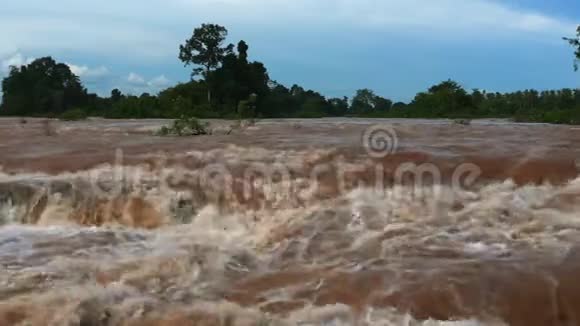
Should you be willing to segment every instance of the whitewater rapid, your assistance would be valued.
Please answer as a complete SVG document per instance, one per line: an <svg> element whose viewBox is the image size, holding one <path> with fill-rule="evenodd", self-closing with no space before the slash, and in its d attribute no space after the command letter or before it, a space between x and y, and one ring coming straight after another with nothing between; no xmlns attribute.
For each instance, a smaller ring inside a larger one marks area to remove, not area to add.
<svg viewBox="0 0 580 326"><path fill-rule="evenodd" d="M544 126L478 125L470 127L436 123L417 126L410 122L395 127L400 152L376 159L359 147L365 121L353 123L320 121L311 123L265 122L234 138L160 140L149 136L106 133L107 141L116 146L116 139L132 151L114 151L107 165L96 155L87 169L80 158L90 137L81 135L99 131L98 124L85 131L75 125L58 130L80 135L79 145L71 135L64 152L60 140L47 140L43 151L26 155L49 158L26 161L18 150L27 137L13 137L5 144L12 156L1 158L5 166L0 175L0 325L473 325L576 325L580 319L580 284L580 181L572 154L565 156L576 132ZM151 151L143 138L160 148L179 143L177 155ZM523 156L516 152L534 141L541 144ZM248 143L223 146L201 143L227 141ZM310 148L315 133L324 146ZM399 168L411 165L417 168L401 174ZM193 143L216 149L191 149ZM272 137L276 145L262 146ZM94 147L110 144L98 139ZM0 127L0 133L15 131ZM19 132L36 133L23 127ZM501 140L506 146L492 147Z"/></svg>
<svg viewBox="0 0 580 326"><path fill-rule="evenodd" d="M188 220L176 213L185 206L183 189L167 194L167 198L136 191L127 195L118 212L100 220L90 219L73 211L87 203L99 202L94 198L73 196L74 192L50 194L37 217L30 217L38 208L21 206L42 201L32 192L18 204L15 195L5 197L1 217L5 225L0 228L0 265L4 271L0 276L0 324L55 325L142 325L185 324L193 319L192 325L294 325L299 324L368 325L501 325L514 311L498 311L501 298L494 298L486 282L512 273L531 272L552 286L551 291L558 291L558 280L552 269L563 263L580 239L579 201L580 179L562 186L540 185L517 186L512 182L492 183L459 193L445 187L436 193L428 189L418 193L416 188L400 185L379 194L373 189L357 188L339 197L294 207L277 203L283 209L231 210L233 203L220 207L217 202L196 202L189 210L192 215ZM429 302L415 304L413 300L452 300L443 308L431 308ZM455 321L423 320L434 312ZM50 184L75 176L50 177ZM161 219L140 224L139 218ZM489 279L475 275L476 270L488 275ZM101 221L98 225L86 225L87 221ZM143 207L130 209L137 200ZM525 304L525 291L520 302L513 305ZM430 291L437 293L444 299L437 299ZM505 270L497 276L494 269Z"/></svg>

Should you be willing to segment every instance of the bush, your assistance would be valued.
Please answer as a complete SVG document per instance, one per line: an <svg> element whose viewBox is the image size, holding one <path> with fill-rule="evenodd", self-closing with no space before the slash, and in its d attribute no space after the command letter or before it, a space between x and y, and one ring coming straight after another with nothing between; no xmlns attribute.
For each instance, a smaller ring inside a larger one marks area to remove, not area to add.
<svg viewBox="0 0 580 326"><path fill-rule="evenodd" d="M298 112L295 115L295 117L303 119L313 119L324 118L325 116L324 112L312 111L303 110Z"/></svg>
<svg viewBox="0 0 580 326"><path fill-rule="evenodd" d="M247 100L243 100L239 102L237 111L238 111L239 118L242 119L253 118L255 115L255 111L254 104Z"/></svg>
<svg viewBox="0 0 580 326"><path fill-rule="evenodd" d="M197 118L193 117L182 117L179 119L174 121L171 126L163 126L157 133L157 135L164 136L190 136L205 135L210 134L209 128L209 124L201 122Z"/></svg>
<svg viewBox="0 0 580 326"><path fill-rule="evenodd" d="M458 125L468 126L471 125L472 121L468 119L455 119L453 122L453 124Z"/></svg>
<svg viewBox="0 0 580 326"><path fill-rule="evenodd" d="M83 120L87 118L87 114L86 113L83 109L78 108L76 109L72 109L64 112L59 116L59 120L68 121L76 121Z"/></svg>

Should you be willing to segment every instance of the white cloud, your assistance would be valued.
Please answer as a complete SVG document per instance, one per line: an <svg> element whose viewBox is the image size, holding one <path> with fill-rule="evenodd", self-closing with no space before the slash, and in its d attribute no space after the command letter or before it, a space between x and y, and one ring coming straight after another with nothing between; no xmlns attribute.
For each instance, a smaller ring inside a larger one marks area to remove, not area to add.
<svg viewBox="0 0 580 326"><path fill-rule="evenodd" d="M148 79L137 73L132 72L126 77L127 87L120 87L132 94L139 94L144 92L153 93L157 93L162 89L170 85L171 81L163 75L158 76L148 80Z"/></svg>
<svg viewBox="0 0 580 326"><path fill-rule="evenodd" d="M260 24L265 22L275 25L294 23L322 25L337 25L349 27L365 27L388 31L405 28L421 28L429 33L429 37L463 35L467 32L478 32L499 35L503 32L554 34L561 36L569 33L574 30L575 23L570 20L551 16L529 10L518 9L490 0L321 0L315 1L307 0L172 0L179 2L193 14L197 13L207 17L220 17L228 21ZM476 33L473 37L479 37Z"/></svg>
<svg viewBox="0 0 580 326"><path fill-rule="evenodd" d="M67 63L67 64L73 73L78 76L82 78L100 78L109 75L110 71L106 67L102 66L92 68L85 65L80 66L75 64Z"/></svg>
<svg viewBox="0 0 580 326"><path fill-rule="evenodd" d="M319 27L329 30L356 28L370 28L377 31L404 33L410 30L423 32L425 38L469 37L475 39L488 36L521 38L522 34L538 40L564 36L574 32L576 22L530 10L511 7L501 2L488 0L152 0L147 2L147 6L136 0L90 2L74 0L47 1L43 0L27 0L6 2L0 15L0 30L5 31L0 39L0 52L16 48L48 55L56 51L79 51L110 56L122 56L133 61L159 59L176 56L176 48L193 26L206 21L216 22L242 32L253 27L259 27L262 33L266 24L272 31L283 29L296 32L299 39L301 31ZM544 39L536 35L547 35Z"/></svg>
<svg viewBox="0 0 580 326"><path fill-rule="evenodd" d="M132 72L128 75L127 80L130 84L137 85L145 85L146 83L145 79L140 75Z"/></svg>
<svg viewBox="0 0 580 326"><path fill-rule="evenodd" d="M168 86L170 84L170 80L165 77L164 75L161 75L152 79L148 82L148 85L155 88L160 88Z"/></svg>
<svg viewBox="0 0 580 326"><path fill-rule="evenodd" d="M4 74L8 73L11 66L14 66L19 67L30 63L35 59L33 58L27 57L23 55L23 54L19 52L16 52L2 58L0 58L0 74Z"/></svg>
<svg viewBox="0 0 580 326"><path fill-rule="evenodd" d="M170 84L170 80L163 75L158 76L149 80L147 80L139 74L132 72L127 76L127 81L131 84L137 86L148 86L154 88L159 88L164 87Z"/></svg>
<svg viewBox="0 0 580 326"><path fill-rule="evenodd" d="M117 21L112 17L104 17L98 18L86 13L80 13L74 16L48 15L40 14L40 17L28 14L29 10L25 9L20 15L5 15L0 11L0 30L11 32L3 34L0 43L0 52L16 47L25 51L50 55L56 52L82 52L113 57L123 56L132 58L133 61L145 60L149 61L174 55L176 51L175 47L179 40L168 31L152 27L145 23L140 24L121 21ZM41 10L46 6L43 2L37 10Z"/></svg>

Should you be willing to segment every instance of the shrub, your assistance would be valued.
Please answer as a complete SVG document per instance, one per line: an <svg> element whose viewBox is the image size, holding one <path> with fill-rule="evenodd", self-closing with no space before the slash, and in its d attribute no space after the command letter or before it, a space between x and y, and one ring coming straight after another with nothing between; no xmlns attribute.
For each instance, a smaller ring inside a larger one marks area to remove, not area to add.
<svg viewBox="0 0 580 326"><path fill-rule="evenodd" d="M171 126L164 126L158 130L157 135L164 136L190 136L205 135L210 134L209 125L208 123L204 123L200 121L194 117L186 117L184 116L179 119L175 120Z"/></svg>
<svg viewBox="0 0 580 326"><path fill-rule="evenodd" d="M201 104L203 105L198 105L194 106L191 114L189 115L204 119L222 118L221 113L214 109L209 105L207 104Z"/></svg>
<svg viewBox="0 0 580 326"><path fill-rule="evenodd" d="M73 109L66 111L61 114L60 113L59 119L65 121L76 121L83 120L87 118L87 114L86 113L83 109L77 108L78 109Z"/></svg>
<svg viewBox="0 0 580 326"><path fill-rule="evenodd" d="M166 136L170 135L171 132L169 127L165 126L162 126L156 133L157 135L162 136Z"/></svg>
<svg viewBox="0 0 580 326"><path fill-rule="evenodd" d="M459 125L467 126L471 125L472 121L468 119L455 119L453 122L454 124Z"/></svg>
<svg viewBox="0 0 580 326"><path fill-rule="evenodd" d="M238 109L237 107L238 114L240 119L244 119L253 118L255 115L255 104L252 102L248 100L243 100L238 103Z"/></svg>

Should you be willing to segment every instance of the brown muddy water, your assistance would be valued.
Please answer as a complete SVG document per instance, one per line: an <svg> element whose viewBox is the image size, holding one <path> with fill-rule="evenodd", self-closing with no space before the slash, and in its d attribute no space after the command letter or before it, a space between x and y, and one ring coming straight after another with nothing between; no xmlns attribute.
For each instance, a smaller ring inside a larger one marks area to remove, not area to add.
<svg viewBox="0 0 580 326"><path fill-rule="evenodd" d="M580 130L575 127L512 123L500 120L476 121L467 126L445 121L338 119L260 121L254 125L232 126L232 122L212 120L213 135L197 137L156 137L152 132L168 121L116 121L93 119L80 122L46 121L39 119L0 119L0 325L575 325L580 325L580 181L577 177L580 164ZM382 133L383 138L373 139L374 132Z"/></svg>

